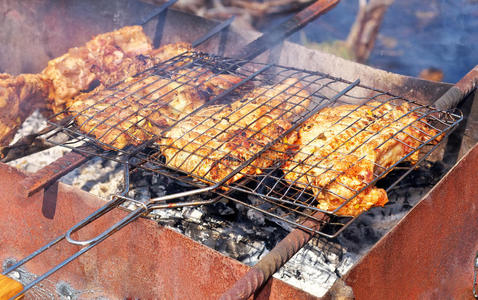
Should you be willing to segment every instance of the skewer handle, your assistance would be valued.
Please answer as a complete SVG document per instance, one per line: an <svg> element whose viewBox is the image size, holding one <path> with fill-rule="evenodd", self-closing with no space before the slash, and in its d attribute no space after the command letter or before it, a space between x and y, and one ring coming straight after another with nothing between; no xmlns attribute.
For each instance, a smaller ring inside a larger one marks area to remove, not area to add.
<svg viewBox="0 0 478 300"><path fill-rule="evenodd" d="M478 83L478 65L477 65L453 86L438 99L434 104L435 107L442 110L448 110L454 108L470 93L477 87Z"/></svg>
<svg viewBox="0 0 478 300"><path fill-rule="evenodd" d="M17 281L8 277L4 275L0 274L0 300L7 300L9 299L23 290L23 285ZM15 299L22 299L24 295L18 297Z"/></svg>

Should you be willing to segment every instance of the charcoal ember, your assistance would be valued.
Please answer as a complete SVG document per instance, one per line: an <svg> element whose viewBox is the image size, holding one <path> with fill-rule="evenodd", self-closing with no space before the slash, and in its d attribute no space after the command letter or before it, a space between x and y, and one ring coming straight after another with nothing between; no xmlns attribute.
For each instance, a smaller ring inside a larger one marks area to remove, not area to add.
<svg viewBox="0 0 478 300"><path fill-rule="evenodd" d="M218 217L218 216L226 218L228 220L233 220L237 215L237 211L232 207L230 202L226 201L218 201L206 206L205 205L206 215L208 215Z"/></svg>
<svg viewBox="0 0 478 300"><path fill-rule="evenodd" d="M210 240L211 236L208 231L204 230L203 226L200 223L190 222L191 223L184 227L184 234L195 239L195 240L200 242L204 244L204 242Z"/></svg>
<svg viewBox="0 0 478 300"><path fill-rule="evenodd" d="M159 185L154 185L150 186L150 191L153 198L156 197L161 197L166 195L166 188L164 186L157 184Z"/></svg>
<svg viewBox="0 0 478 300"><path fill-rule="evenodd" d="M130 177L130 183L132 186L139 187L147 186L151 185L153 176L151 172L149 172L142 170L138 170L138 169L133 172L131 172Z"/></svg>
<svg viewBox="0 0 478 300"><path fill-rule="evenodd" d="M265 223L265 219L264 214L254 209L248 209L246 215L248 219L254 223L254 225L259 226L263 226Z"/></svg>
<svg viewBox="0 0 478 300"><path fill-rule="evenodd" d="M172 218L166 217L167 218L162 218L158 215L153 213L152 216L153 216L152 219L156 221L163 226L166 226L173 229L178 232L182 234L184 234L185 233L177 228L180 226L180 220L176 218Z"/></svg>
<svg viewBox="0 0 478 300"><path fill-rule="evenodd" d="M152 197L160 197L166 195L166 188L163 184L163 182L160 177L159 174L153 174L151 178L151 185L149 186Z"/></svg>
<svg viewBox="0 0 478 300"><path fill-rule="evenodd" d="M180 223L183 219L182 209L156 209L151 212L151 215L155 217L159 224L163 225L174 224L180 224Z"/></svg>
<svg viewBox="0 0 478 300"><path fill-rule="evenodd" d="M137 187L133 192L133 198L136 200L143 202L145 202L151 199L151 194L148 187L146 186L142 187Z"/></svg>

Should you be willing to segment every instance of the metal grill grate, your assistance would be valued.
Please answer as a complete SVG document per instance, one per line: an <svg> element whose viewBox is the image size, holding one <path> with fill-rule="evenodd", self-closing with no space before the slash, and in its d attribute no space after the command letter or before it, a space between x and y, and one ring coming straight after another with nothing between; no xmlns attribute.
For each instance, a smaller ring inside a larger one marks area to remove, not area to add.
<svg viewBox="0 0 478 300"><path fill-rule="evenodd" d="M403 161L412 162L410 170L429 155L461 119L460 113L442 112L387 93L320 73L241 60L223 58L195 52L187 52L106 89L101 87L72 101L67 110L55 117L68 117L62 121L51 120L70 140L63 145L74 147L87 143L91 148L104 151L100 155L162 174L189 184L193 187L214 189L218 195L241 203L292 224L329 236L336 236L352 219L339 216L353 216L373 206L362 203L376 197L372 202L379 204L386 202L386 192L374 187L375 183ZM303 224L306 219L315 219L319 222L325 222L323 217L313 217L320 212L337 215L326 219L327 226L318 229ZM116 156L111 158L112 149Z"/></svg>

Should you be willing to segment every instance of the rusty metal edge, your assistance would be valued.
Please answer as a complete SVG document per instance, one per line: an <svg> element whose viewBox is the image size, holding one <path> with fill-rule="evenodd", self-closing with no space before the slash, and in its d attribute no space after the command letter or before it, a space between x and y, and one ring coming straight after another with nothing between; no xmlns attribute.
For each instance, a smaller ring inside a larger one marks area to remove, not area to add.
<svg viewBox="0 0 478 300"><path fill-rule="evenodd" d="M134 222L50 277L42 288L51 286L49 290L54 292L60 282L67 283L71 288L87 297L110 297L114 299L131 297L145 298L202 299L218 298L221 293L250 269L242 264L192 240L170 229L158 225L154 221L143 218ZM17 188L22 179L28 178L28 175L10 166L0 163L0 172L3 176L0 186L0 220L0 241L0 262L12 258L19 259L27 255L62 233L69 227L106 202L78 188L60 183L53 185L43 192L38 192L28 199L16 196L12 191ZM271 279L257 295L257 299L318 299L277 279ZM62 242L32 262L27 263L26 270L32 274L39 274L59 260L77 250L76 247ZM80 238L90 237L127 213L121 210L115 210L78 233Z"/></svg>
<svg viewBox="0 0 478 300"><path fill-rule="evenodd" d="M478 248L478 207L475 202L478 191L478 183L475 179L478 166L478 146L474 146L458 162L389 233L384 236L343 278L347 284L351 286L357 299L474 299L472 294L473 264L475 252Z"/></svg>

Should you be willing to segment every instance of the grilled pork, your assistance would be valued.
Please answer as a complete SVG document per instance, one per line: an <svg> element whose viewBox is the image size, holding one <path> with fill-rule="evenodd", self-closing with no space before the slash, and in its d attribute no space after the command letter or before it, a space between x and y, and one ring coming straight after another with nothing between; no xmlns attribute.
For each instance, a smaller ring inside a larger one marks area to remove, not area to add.
<svg viewBox="0 0 478 300"><path fill-rule="evenodd" d="M384 175L385 170L414 151L421 144L431 139L438 132L423 121L419 119L419 115L411 111L411 107L407 103L397 106L387 103L371 102L361 106L353 105L343 105L324 109L308 120L301 126L296 143L298 150L292 159L287 161L283 168L286 180L291 183L304 188L311 189L317 198L319 208L330 211L336 209L352 197L354 198L338 210L337 214L347 216L355 216L374 206L383 206L388 200L385 190L369 185L379 175ZM418 150L406 158L410 161L416 161L418 157Z"/></svg>

